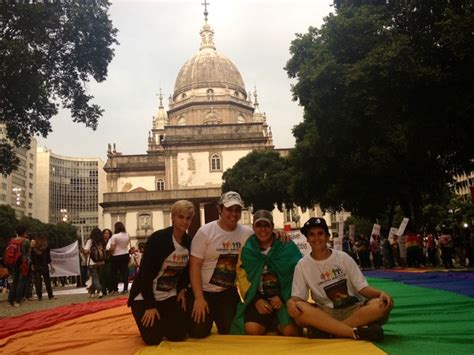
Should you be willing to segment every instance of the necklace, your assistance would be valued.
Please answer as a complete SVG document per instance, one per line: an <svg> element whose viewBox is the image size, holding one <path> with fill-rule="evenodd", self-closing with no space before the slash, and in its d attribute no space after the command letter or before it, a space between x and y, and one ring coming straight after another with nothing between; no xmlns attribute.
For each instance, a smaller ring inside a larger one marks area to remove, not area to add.
<svg viewBox="0 0 474 355"><path fill-rule="evenodd" d="M325 280L324 274L324 270L326 266L326 262L330 257L332 254L332 250L330 249L326 249L326 257L322 259L316 259L313 255L313 253L311 253L311 256L315 261L316 266L319 274L322 282L323 281Z"/></svg>

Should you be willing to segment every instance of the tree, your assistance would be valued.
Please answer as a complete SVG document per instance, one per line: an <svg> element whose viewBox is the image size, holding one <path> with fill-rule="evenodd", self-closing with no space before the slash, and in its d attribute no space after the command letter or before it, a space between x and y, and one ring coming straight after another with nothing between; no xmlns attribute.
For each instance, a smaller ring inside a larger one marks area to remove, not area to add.
<svg viewBox="0 0 474 355"><path fill-rule="evenodd" d="M304 108L304 121L293 129L297 145L290 157L296 172L293 185L295 202L305 207L320 203L322 208L334 210L350 210L359 216L373 219L392 211L399 205L406 216L417 226L421 221L423 205L436 202L444 197L445 188L455 172L470 171L473 167L474 136L473 104L474 90L470 78L474 77L472 34L474 15L472 2L426 1L421 2L367 1L336 1L336 14L330 14L321 29L312 28L304 35L297 35L290 48L292 56L286 67L289 76L298 80L293 89L294 96Z"/></svg>
<svg viewBox="0 0 474 355"><path fill-rule="evenodd" d="M87 91L86 85L92 77L97 82L105 81L107 74L107 68L113 57L115 51L110 47L116 43L116 31L108 17L108 0L90 1L18 2L11 2L0 5L0 122L6 124L7 138L0 141L0 173L10 174L18 164L18 159L14 153L13 147L28 148L32 136L39 134L46 137L51 130L50 118L57 114L60 103L65 108L70 110L74 122L80 122L95 130L103 111L98 105L89 103L93 97Z"/></svg>
<svg viewBox="0 0 474 355"><path fill-rule="evenodd" d="M240 193L247 206L252 206L254 211L261 209L273 210L275 203L281 211L283 203L291 205L291 200L289 196L288 188L290 180L290 173L287 159L281 157L277 152L270 150L255 150L239 160L233 167L225 171L223 175L224 182L222 188L224 192L232 190Z"/></svg>
<svg viewBox="0 0 474 355"><path fill-rule="evenodd" d="M78 239L77 232L77 227L69 223L62 222L55 224L44 223L37 219L29 217L24 217L18 222L26 227L29 235L34 238L40 236L46 236L48 240L50 248L58 248L63 247L72 243Z"/></svg>
<svg viewBox="0 0 474 355"><path fill-rule="evenodd" d="M0 255L3 255L3 251L7 244L10 238L15 235L15 229L17 224L17 220L15 215L15 211L10 206L6 205L0 205Z"/></svg>

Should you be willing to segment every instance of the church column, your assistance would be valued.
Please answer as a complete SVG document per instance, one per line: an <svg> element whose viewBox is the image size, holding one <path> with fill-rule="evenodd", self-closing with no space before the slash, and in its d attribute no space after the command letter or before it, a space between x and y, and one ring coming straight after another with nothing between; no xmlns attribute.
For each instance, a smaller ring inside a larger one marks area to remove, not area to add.
<svg viewBox="0 0 474 355"><path fill-rule="evenodd" d="M165 208L167 209L163 209L163 224L164 228L171 226L171 212L169 208Z"/></svg>

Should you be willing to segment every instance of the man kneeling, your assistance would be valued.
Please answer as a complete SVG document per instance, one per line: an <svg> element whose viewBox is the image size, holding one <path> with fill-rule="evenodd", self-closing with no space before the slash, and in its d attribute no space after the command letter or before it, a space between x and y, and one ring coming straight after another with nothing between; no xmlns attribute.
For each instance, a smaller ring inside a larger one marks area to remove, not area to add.
<svg viewBox="0 0 474 355"><path fill-rule="evenodd" d="M299 325L308 327L308 336L312 338L329 338L333 336L376 341L383 340L383 330L381 326L388 318L393 305L392 298L387 294L370 286L357 265L351 257L343 252L328 248L327 244L330 236L327 224L323 218L313 218L308 220L301 229L311 247L311 254L306 256L299 261L296 267L293 279L292 296L287 305L290 316L294 318ZM309 289L311 291L311 295L316 304L307 303ZM363 302L361 296L368 300Z"/></svg>
<svg viewBox="0 0 474 355"><path fill-rule="evenodd" d="M277 239L273 230L273 220L271 212L266 210L259 210L254 214L253 235L249 237L242 249L237 268L237 275L240 294L243 298L243 302L238 305L236 315L231 328L231 334L263 335L269 330L277 330L285 336L296 336L300 334L300 329L289 316L285 304L291 295L292 279L295 266L302 256L296 244L290 241L283 243Z"/></svg>

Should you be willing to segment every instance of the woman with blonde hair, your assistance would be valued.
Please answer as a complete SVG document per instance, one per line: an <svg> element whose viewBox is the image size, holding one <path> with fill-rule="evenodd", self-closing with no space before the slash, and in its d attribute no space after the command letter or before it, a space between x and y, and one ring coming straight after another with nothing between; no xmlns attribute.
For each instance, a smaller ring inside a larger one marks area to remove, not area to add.
<svg viewBox="0 0 474 355"><path fill-rule="evenodd" d="M133 315L143 340L148 345L157 345L165 338L170 341L183 341L187 335L187 324L185 294L189 281L188 268L191 239L187 232L194 215L194 207L192 203L186 200L179 200L172 205L171 210L172 226L155 232L149 237L144 250L138 274L133 282L128 303Z"/></svg>

